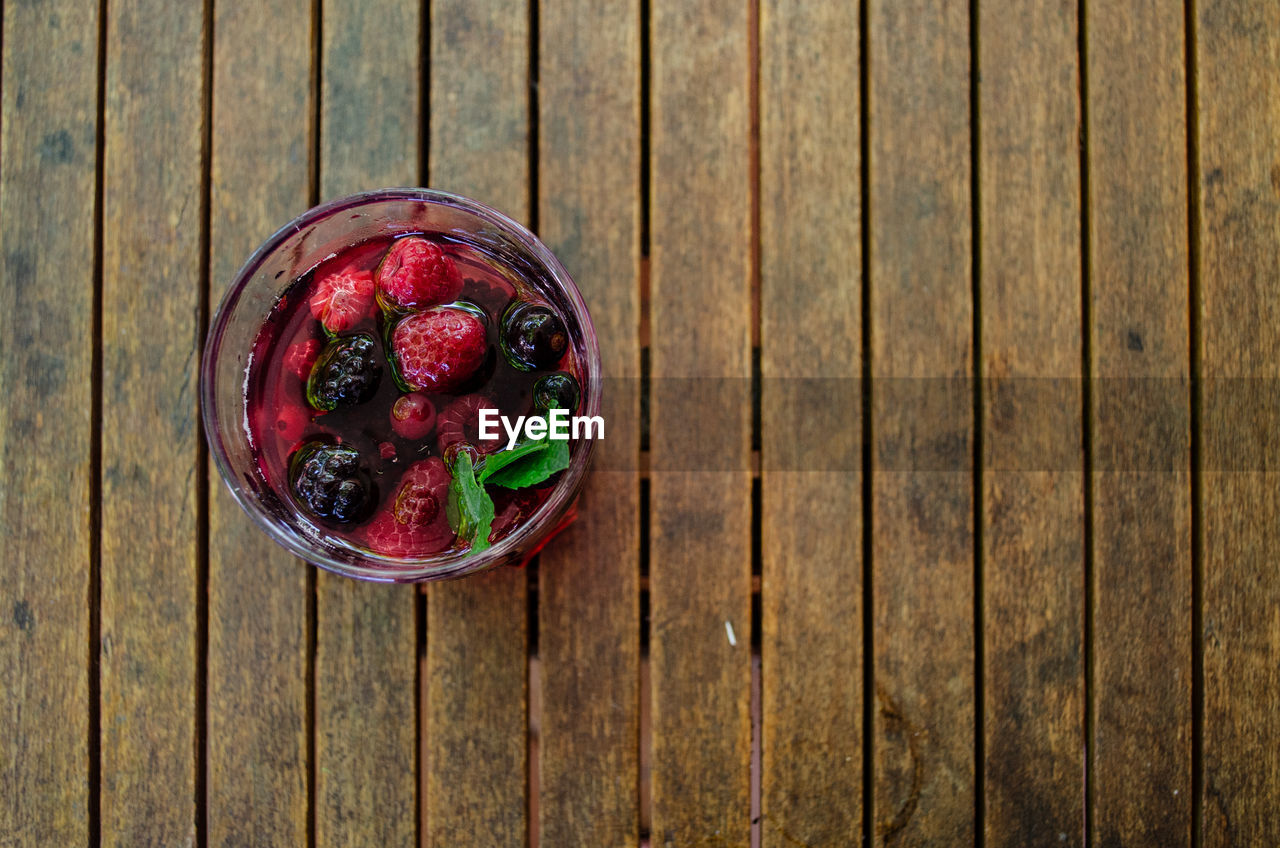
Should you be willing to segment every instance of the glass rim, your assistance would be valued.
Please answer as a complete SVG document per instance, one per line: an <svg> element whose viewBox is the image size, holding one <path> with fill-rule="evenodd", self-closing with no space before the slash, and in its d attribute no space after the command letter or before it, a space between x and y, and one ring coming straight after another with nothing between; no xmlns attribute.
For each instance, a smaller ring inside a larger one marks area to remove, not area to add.
<svg viewBox="0 0 1280 848"><path fill-rule="evenodd" d="M583 413L588 416L600 415L602 379L599 346L586 304L571 276L546 245L525 226L493 208L472 199L436 189L403 186L358 192L311 207L278 229L255 250L236 273L211 318L205 338L199 374L201 417L206 439L218 471L237 503L270 538L307 562L343 576L374 582L409 583L443 579L484 571L515 553L520 547L562 519L576 497L590 461L595 440L584 439L550 495L524 524L495 544L473 557L468 551L443 557L407 559L391 557L366 550L349 552L359 563L333 557L270 515L258 497L237 482L216 416L215 380L217 363L222 349L222 330L248 285L264 262L287 240L310 225L338 213L377 202L402 201L449 206L471 214L519 242L548 273L550 278L565 296L583 332L586 360L583 364Z"/></svg>

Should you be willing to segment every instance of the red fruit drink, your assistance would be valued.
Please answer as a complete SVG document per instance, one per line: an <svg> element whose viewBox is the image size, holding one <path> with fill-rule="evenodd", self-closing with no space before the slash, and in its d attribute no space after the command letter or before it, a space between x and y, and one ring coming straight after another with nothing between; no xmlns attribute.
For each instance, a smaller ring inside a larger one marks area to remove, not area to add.
<svg viewBox="0 0 1280 848"><path fill-rule="evenodd" d="M494 440L480 437L480 410L492 409L514 421L520 416L545 415L549 406L577 412L582 374L562 320L553 307L500 262L466 244L412 233L367 241L343 250L297 280L283 292L254 341L246 379L246 422L259 472L281 499L294 504L305 518L352 547L392 557L417 559L466 550L478 551L516 531L549 496L570 453L566 442L561 463L525 442L529 455L498 474L492 456L508 448L508 435L499 423Z"/></svg>

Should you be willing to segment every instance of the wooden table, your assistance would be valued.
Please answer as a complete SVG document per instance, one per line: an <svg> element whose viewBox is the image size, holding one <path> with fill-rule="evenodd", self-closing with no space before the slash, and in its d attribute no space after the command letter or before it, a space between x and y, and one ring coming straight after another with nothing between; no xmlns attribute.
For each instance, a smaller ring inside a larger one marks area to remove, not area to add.
<svg viewBox="0 0 1280 848"><path fill-rule="evenodd" d="M571 0L9 1L4 3L0 131L0 531L0 846L951 846L1270 846L1280 844L1280 440L1280 4L1250 0L1023 1ZM198 423L196 364L209 315L242 259L278 225L317 202L369 187L421 184L459 192L500 207L538 231L580 282L599 331L611 384L608 430L575 527L530 566L420 590L354 583L295 562L247 522L212 471Z"/></svg>

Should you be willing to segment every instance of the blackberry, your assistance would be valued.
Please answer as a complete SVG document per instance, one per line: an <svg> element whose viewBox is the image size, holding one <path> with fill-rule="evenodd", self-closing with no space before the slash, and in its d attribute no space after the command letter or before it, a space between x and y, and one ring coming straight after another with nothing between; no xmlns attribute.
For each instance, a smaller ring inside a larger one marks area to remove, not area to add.
<svg viewBox="0 0 1280 848"><path fill-rule="evenodd" d="M535 383L533 389L534 402L537 410L544 412L554 409L564 409L571 413L577 409L580 398L580 388L577 380L571 375L565 372L556 372L539 378Z"/></svg>
<svg viewBox="0 0 1280 848"><path fill-rule="evenodd" d="M367 517L376 501L376 489L361 461L359 453L353 448L313 441L305 444L294 453L290 461L290 482L293 493L301 505L316 518L339 524L356 523Z"/></svg>
<svg viewBox="0 0 1280 848"><path fill-rule="evenodd" d="M320 354L310 373L307 385L307 401L317 410L330 411L341 406L354 406L370 400L376 394L382 374L382 366L377 357L378 347L372 336L364 333L333 339Z"/></svg>
<svg viewBox="0 0 1280 848"><path fill-rule="evenodd" d="M548 307L527 302L514 302L505 311L502 319L501 344L506 357L513 367L526 371L554 368L558 364L568 348L569 338L563 321Z"/></svg>

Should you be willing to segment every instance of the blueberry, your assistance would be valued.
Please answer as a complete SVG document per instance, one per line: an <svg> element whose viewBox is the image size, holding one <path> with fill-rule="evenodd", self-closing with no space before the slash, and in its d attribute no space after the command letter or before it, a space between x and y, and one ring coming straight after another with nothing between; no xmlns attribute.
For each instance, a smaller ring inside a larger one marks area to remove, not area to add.
<svg viewBox="0 0 1280 848"><path fill-rule="evenodd" d="M365 519L376 501L376 490L360 460L360 454L353 448L313 441L303 445L291 457L289 472L291 488L298 502L317 519L340 524L349 524Z"/></svg>
<svg viewBox="0 0 1280 848"><path fill-rule="evenodd" d="M370 400L377 391L382 373L382 367L377 357L378 349L376 341L367 333L332 339L320 354L311 370L307 385L307 400L316 410L329 411L341 406L354 406Z"/></svg>
<svg viewBox="0 0 1280 848"><path fill-rule="evenodd" d="M569 338L563 321L547 306L517 301L510 305L503 315L501 337L502 349L512 366L525 371L555 368L568 348Z"/></svg>
<svg viewBox="0 0 1280 848"><path fill-rule="evenodd" d="M580 388L577 380L571 375L565 372L556 372L539 378L534 384L533 395L536 408L540 411L547 411L558 408L566 410L571 413L577 409L580 397Z"/></svg>

